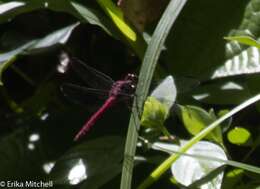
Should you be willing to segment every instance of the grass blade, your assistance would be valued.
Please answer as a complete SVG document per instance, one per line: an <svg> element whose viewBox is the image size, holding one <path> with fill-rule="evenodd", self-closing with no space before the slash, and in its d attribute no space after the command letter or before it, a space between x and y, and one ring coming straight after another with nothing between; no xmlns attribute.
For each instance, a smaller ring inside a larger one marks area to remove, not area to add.
<svg viewBox="0 0 260 189"><path fill-rule="evenodd" d="M134 104L136 104L138 109L140 110L147 96L154 71L165 41L171 28L178 16L181 11L187 0L171 0L165 11L162 16L155 30L151 40L149 44L145 53L142 66L140 72L139 76L139 80L136 92L138 97L134 99ZM134 164L133 159L135 155L137 139L139 134L136 131L136 124L139 125L140 121L138 118L138 113L136 108L133 108L133 111L131 115L126 141L124 159L122 173L121 184L120 189L131 189L132 176L133 168Z"/></svg>

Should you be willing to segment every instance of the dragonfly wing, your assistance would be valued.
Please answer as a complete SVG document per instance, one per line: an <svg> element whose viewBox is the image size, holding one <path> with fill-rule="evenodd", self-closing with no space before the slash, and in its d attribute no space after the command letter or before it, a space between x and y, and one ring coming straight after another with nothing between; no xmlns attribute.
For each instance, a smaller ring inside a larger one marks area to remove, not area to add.
<svg viewBox="0 0 260 189"><path fill-rule="evenodd" d="M72 58L71 60L71 64L72 68L85 83L89 86L96 89L110 90L111 87L114 82L112 78L111 78L105 74L89 66L83 62L75 58Z"/></svg>
<svg viewBox="0 0 260 189"><path fill-rule="evenodd" d="M94 102L101 103L99 102L103 100L108 97L108 92L104 90L95 89L91 88L84 87L77 85L68 83L61 85L61 90L65 97L74 103L82 105L91 104Z"/></svg>

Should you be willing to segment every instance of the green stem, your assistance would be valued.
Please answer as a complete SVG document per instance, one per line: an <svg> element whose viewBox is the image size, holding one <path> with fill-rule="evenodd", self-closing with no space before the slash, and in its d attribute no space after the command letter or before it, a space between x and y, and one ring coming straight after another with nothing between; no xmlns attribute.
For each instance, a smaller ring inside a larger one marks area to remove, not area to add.
<svg viewBox="0 0 260 189"><path fill-rule="evenodd" d="M2 96L5 100L6 103L11 110L16 113L22 113L24 112L23 108L18 105L9 95L4 87L3 86L0 88L0 92Z"/></svg>
<svg viewBox="0 0 260 189"><path fill-rule="evenodd" d="M13 64L9 67L12 69L27 82L31 85L34 86L35 86L35 82L27 75L18 68Z"/></svg>
<svg viewBox="0 0 260 189"><path fill-rule="evenodd" d="M172 137L171 134L163 124L161 127L160 127L163 134L170 139Z"/></svg>

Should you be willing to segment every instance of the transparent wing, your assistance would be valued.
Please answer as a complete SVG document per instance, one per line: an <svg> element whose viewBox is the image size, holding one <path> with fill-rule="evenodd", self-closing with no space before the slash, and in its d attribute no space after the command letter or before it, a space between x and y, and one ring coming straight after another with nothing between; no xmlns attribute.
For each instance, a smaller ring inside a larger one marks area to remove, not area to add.
<svg viewBox="0 0 260 189"><path fill-rule="evenodd" d="M71 64L72 68L85 83L92 88L96 89L109 90L114 82L112 78L111 78L105 74L89 66L83 62L75 58L72 58L71 60Z"/></svg>
<svg viewBox="0 0 260 189"><path fill-rule="evenodd" d="M101 101L108 97L108 91L104 90L90 88L84 87L77 85L68 83L61 85L61 90L65 97L70 101L74 103L83 105L90 104L100 104L100 100Z"/></svg>

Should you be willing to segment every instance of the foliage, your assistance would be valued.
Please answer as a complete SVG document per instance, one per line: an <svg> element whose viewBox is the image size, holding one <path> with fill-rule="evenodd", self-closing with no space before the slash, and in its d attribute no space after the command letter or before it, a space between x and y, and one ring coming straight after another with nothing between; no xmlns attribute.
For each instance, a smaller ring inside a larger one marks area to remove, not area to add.
<svg viewBox="0 0 260 189"><path fill-rule="evenodd" d="M231 188L259 188L259 146L260 142L259 131L259 69L259 22L260 0L234 1L230 0L212 1L197 0L193 1L172 0L165 8L166 1L154 7L155 3L143 3L133 0L119 1L117 6L115 1L105 0L91 1L47 0L25 1L1 0L0 5L0 183L10 181L18 181L24 183L29 180L53 182L55 188L108 188L180 188L184 187ZM64 83L77 83L81 85L87 85L71 67L71 57L75 57L118 80L128 73L139 73L135 96L130 113L121 101L104 114L82 140L74 142L73 137L106 97L81 95L81 101L75 103L75 99L65 96L60 89Z"/></svg>

